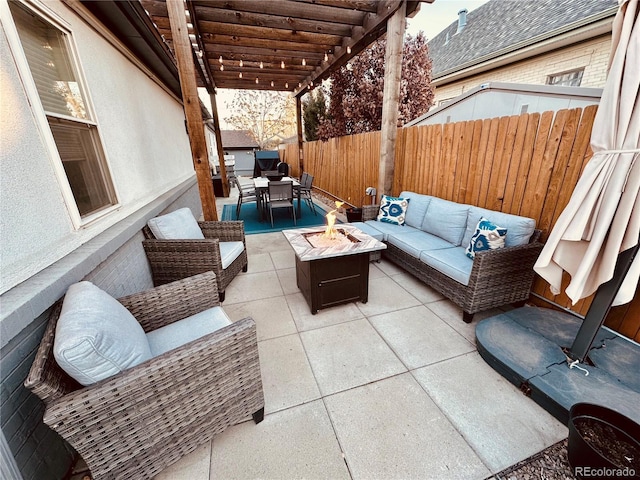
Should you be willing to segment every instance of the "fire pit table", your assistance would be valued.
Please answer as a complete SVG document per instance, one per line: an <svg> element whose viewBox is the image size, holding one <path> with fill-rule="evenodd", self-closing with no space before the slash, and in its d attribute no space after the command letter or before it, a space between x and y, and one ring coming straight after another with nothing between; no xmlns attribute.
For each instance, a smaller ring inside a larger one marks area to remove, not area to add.
<svg viewBox="0 0 640 480"><path fill-rule="evenodd" d="M320 229L315 227L282 231L294 250L296 257L296 278L298 287L309 304L312 314L316 314L321 309L358 300L365 304L368 300L369 254L374 251L385 249L386 245L350 225L340 225L335 228Z"/></svg>

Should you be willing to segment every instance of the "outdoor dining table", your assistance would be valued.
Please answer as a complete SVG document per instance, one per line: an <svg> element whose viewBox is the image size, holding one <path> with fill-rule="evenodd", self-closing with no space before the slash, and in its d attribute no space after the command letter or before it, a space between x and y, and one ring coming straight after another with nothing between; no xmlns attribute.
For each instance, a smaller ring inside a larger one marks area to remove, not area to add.
<svg viewBox="0 0 640 480"><path fill-rule="evenodd" d="M268 189L269 179L266 177L257 177L253 179L256 195L258 208L260 216L260 221L263 221L265 214L264 214L266 206L265 202L268 195ZM302 217L301 204L301 185L299 181L294 178L284 176L281 181L291 181L297 198L296 217L300 218Z"/></svg>

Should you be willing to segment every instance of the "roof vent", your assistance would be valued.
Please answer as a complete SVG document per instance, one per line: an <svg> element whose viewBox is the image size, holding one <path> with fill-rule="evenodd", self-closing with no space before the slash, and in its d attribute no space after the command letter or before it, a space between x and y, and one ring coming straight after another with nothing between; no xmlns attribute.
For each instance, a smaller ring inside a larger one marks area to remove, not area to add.
<svg viewBox="0 0 640 480"><path fill-rule="evenodd" d="M463 31L467 24L467 15L468 11L467 9L463 9L458 12L458 25L456 33L457 34L461 33Z"/></svg>

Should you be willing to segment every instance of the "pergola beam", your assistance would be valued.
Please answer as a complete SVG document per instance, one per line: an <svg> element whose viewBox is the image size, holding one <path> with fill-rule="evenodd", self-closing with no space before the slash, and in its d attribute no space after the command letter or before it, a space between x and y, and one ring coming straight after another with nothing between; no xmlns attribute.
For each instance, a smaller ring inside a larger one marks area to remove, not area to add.
<svg viewBox="0 0 640 480"><path fill-rule="evenodd" d="M388 21L387 26L387 38L385 56L385 70L382 112L380 160L379 170L378 191L380 195L392 193L395 164L395 150L398 126L399 102L402 61L402 52L405 27L406 4L404 1L400 7Z"/></svg>
<svg viewBox="0 0 640 480"><path fill-rule="evenodd" d="M196 78L192 47L188 32L185 11L182 2L166 2L170 21L173 40L173 46L175 53L180 81L184 108L192 155L205 220L218 220L215 197L208 159L208 154L201 108L197 88Z"/></svg>

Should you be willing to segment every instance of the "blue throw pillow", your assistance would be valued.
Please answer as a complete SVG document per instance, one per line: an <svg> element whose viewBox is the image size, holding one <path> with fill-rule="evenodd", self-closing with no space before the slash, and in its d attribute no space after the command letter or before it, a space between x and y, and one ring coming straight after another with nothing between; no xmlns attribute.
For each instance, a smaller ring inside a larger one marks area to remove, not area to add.
<svg viewBox="0 0 640 480"><path fill-rule="evenodd" d="M503 248L505 245L505 238L507 233L507 229L494 224L485 218L483 216L478 223L475 231L466 250L466 255L470 258L474 258L476 252Z"/></svg>
<svg viewBox="0 0 640 480"><path fill-rule="evenodd" d="M384 195L382 197L377 220L382 222L400 225L404 225L406 213L409 201L409 199Z"/></svg>

